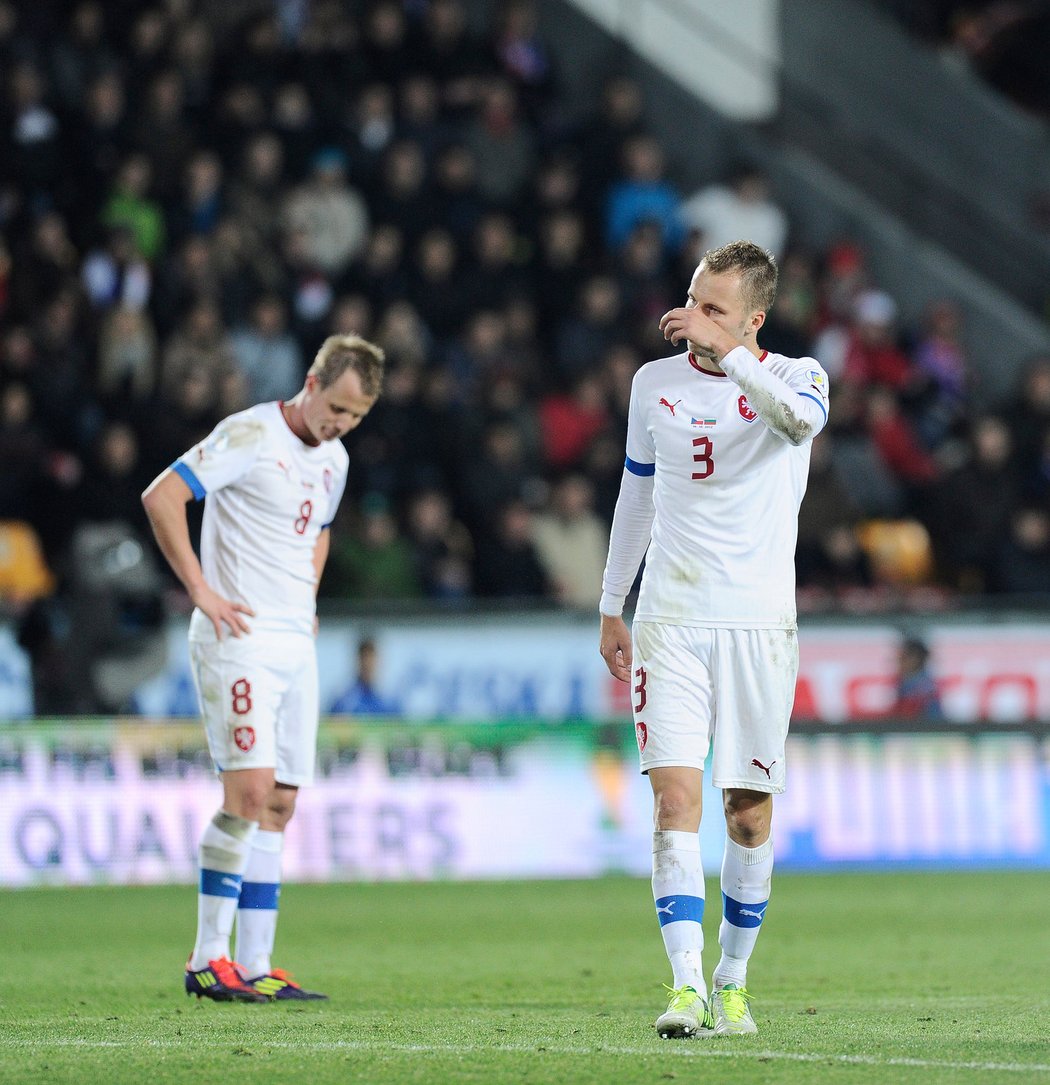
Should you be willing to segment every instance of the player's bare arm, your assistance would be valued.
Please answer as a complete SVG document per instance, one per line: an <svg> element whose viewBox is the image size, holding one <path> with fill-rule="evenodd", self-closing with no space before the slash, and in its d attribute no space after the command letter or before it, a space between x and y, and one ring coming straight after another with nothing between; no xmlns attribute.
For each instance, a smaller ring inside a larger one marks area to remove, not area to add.
<svg viewBox="0 0 1050 1085"><path fill-rule="evenodd" d="M631 636L623 617L602 614L600 620L600 653L611 675L618 680L625 682L630 680L633 660Z"/></svg>
<svg viewBox="0 0 1050 1085"><path fill-rule="evenodd" d="M319 587L330 548L330 528L323 528L319 535L313 553L312 560L315 573L315 597ZM315 637L319 629L319 619L315 612L313 623L313 630Z"/></svg>
<svg viewBox="0 0 1050 1085"><path fill-rule="evenodd" d="M159 548L196 607L210 619L220 640L223 635L223 623L236 638L251 631L243 615L255 616L249 606L223 598L207 584L190 539L187 515L187 504L193 497L191 490L176 473L168 469L154 480L142 495L142 502Z"/></svg>

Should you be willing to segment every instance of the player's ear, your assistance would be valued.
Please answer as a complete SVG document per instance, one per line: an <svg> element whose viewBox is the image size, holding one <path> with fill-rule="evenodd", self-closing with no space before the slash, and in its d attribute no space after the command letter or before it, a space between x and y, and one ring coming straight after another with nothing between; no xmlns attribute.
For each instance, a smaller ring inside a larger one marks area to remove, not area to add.
<svg viewBox="0 0 1050 1085"><path fill-rule="evenodd" d="M753 312L749 320L749 328L752 334L756 334L764 324L766 317L766 312L761 310Z"/></svg>

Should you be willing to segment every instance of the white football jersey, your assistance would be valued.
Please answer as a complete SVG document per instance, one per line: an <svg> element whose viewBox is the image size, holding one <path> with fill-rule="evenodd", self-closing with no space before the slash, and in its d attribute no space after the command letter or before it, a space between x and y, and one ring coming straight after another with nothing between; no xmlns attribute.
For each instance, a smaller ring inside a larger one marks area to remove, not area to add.
<svg viewBox="0 0 1050 1085"><path fill-rule="evenodd" d="M250 607L256 614L246 620L253 631L312 633L315 610L316 578L312 559L320 532L332 522L346 483L349 454L338 439L309 447L291 431L277 402L269 402L235 414L221 421L208 437L179 458L172 466L199 500L206 497L201 538L201 562L206 581L219 594ZM191 640L215 640L212 622L195 609L190 626Z"/></svg>
<svg viewBox="0 0 1050 1085"><path fill-rule="evenodd" d="M797 446L765 425L735 381L704 366L704 360L685 353L648 363L639 370L633 384L627 439L627 469L638 475L652 475L655 514L635 619L678 625L734 628L792 628L796 623L794 558L798 512L806 487L810 455L808 439ZM810 438L826 422L828 379L814 359L793 359L765 352L756 364L751 355L744 360L781 379L794 394L815 402L821 408Z"/></svg>

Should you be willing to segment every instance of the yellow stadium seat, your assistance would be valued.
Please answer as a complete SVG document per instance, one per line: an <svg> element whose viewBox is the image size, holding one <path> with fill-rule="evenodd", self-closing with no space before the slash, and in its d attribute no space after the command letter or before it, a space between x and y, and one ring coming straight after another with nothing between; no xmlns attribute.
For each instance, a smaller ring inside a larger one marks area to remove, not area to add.
<svg viewBox="0 0 1050 1085"><path fill-rule="evenodd" d="M11 604L23 604L51 594L55 587L55 580L45 561L37 533L31 525L21 521L0 521L0 602Z"/></svg>
<svg viewBox="0 0 1050 1085"><path fill-rule="evenodd" d="M919 585L928 583L934 571L932 547L928 533L923 525L917 521L909 519L892 520L876 519L861 523L857 528L858 540L872 564L876 577L882 582L897 585Z"/></svg>

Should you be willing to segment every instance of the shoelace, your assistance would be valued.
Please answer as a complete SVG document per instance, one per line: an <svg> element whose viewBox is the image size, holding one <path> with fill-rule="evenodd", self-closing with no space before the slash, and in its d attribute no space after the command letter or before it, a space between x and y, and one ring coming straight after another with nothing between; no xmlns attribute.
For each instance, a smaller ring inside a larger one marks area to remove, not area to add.
<svg viewBox="0 0 1050 1085"><path fill-rule="evenodd" d="M753 997L743 988L728 987L721 990L722 1003L727 1019L736 1022L743 1018L748 1009L748 1004Z"/></svg>
<svg viewBox="0 0 1050 1085"><path fill-rule="evenodd" d="M235 989L243 989L247 986L238 971L236 964L227 958L222 958L208 962L217 977L225 986Z"/></svg>
<svg viewBox="0 0 1050 1085"><path fill-rule="evenodd" d="M668 1008L676 1010L685 1009L691 1006L696 999L700 997L697 991L690 986L684 986L681 988L674 988L664 983L665 990L669 992L670 998Z"/></svg>

